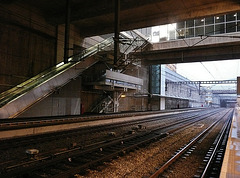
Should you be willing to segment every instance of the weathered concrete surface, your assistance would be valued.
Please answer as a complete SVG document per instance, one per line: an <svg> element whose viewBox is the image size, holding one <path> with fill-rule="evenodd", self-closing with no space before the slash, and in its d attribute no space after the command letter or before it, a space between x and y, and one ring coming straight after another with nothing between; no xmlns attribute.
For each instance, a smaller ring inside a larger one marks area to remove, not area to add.
<svg viewBox="0 0 240 178"><path fill-rule="evenodd" d="M181 21L188 19L198 18L220 14L239 11L240 9L240 3L236 0L200 0L196 1L190 0L179 1L173 0L137 0L129 0L127 1L121 1L120 14L121 30L135 29L144 27L171 23ZM71 7L71 22L74 23L80 33L84 36L91 36L99 34L104 34L113 32L114 27L114 1L108 0L101 1L97 0L86 1L80 0L73 0ZM1 3L7 8L13 4L20 4L22 5L27 4L36 9L41 13L42 13L47 21L52 24L64 24L65 20L65 0L51 0L51 3L47 0L35 1L24 0L20 1L2 1Z"/></svg>
<svg viewBox="0 0 240 178"><path fill-rule="evenodd" d="M219 37L215 36L211 37L199 37L188 39L163 42L153 44L151 48L147 51L137 53L135 56L140 58L144 60L145 64L149 65L158 64L181 63L188 62L211 61L221 60L236 59L240 58L240 33L232 33L234 34L223 35L227 37Z"/></svg>

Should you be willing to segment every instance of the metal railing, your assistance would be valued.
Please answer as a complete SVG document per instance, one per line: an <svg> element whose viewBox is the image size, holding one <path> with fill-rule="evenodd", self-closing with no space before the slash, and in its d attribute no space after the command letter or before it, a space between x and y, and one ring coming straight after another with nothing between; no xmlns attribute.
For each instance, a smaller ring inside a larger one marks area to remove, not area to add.
<svg viewBox="0 0 240 178"><path fill-rule="evenodd" d="M68 60L69 63L64 64L63 62L58 64L57 65L53 67L48 69L41 73L14 87L0 94L0 108L19 97L23 95L30 90L39 86L43 83L47 82L51 79L59 75L70 68L74 67L76 65L83 60L97 53L98 52L103 50L112 45L114 41L112 37L107 39L106 39L99 43L91 47L84 50L80 53L70 57Z"/></svg>

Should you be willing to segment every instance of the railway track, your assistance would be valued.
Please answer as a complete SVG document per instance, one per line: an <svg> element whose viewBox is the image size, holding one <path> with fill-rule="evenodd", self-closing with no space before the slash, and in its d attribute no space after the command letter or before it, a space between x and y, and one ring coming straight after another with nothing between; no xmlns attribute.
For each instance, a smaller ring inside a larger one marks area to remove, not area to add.
<svg viewBox="0 0 240 178"><path fill-rule="evenodd" d="M153 116L152 117L145 119L128 121L128 122L124 121L105 125L100 125L92 127L86 127L75 129L62 131L53 133L49 133L31 136L26 136L18 138L6 139L2 139L1 141L0 150L7 150L5 149L20 147L34 144L38 143L49 142L59 139L67 137L68 138L74 137L77 135L82 135L92 133L98 133L104 131L106 132L117 128L124 127L135 127L141 126L146 123L154 122L154 121L163 123L162 122L165 120L169 120L167 121L174 120L171 122L175 123L175 118L183 119L181 118L186 117L186 113L181 113L177 115L173 114L172 114L164 116L157 116L159 117ZM194 112L187 113L187 119L191 119L191 117L195 117L198 113L198 111L192 111ZM156 123L154 127L158 127L160 125ZM80 145L83 146L85 145Z"/></svg>
<svg viewBox="0 0 240 178"><path fill-rule="evenodd" d="M228 137L230 131L232 119L232 113L229 117L228 122L225 123L212 145L205 156L201 167L199 168L198 173L201 173L196 175L194 176L196 177L202 177L200 178L209 177L219 177L223 160L225 151L226 149ZM204 169L201 168L204 167Z"/></svg>
<svg viewBox="0 0 240 178"><path fill-rule="evenodd" d="M204 108L188 108L186 109L171 110L159 111L153 111L137 112L121 113L113 114L95 115L75 116L66 116L46 117L26 118L6 119L0 119L0 130L6 130L17 129L32 127L38 127L42 126L55 125L66 124L82 122L87 121L93 121L107 119L113 119L121 117L126 117L141 116L155 114L164 114L177 112L176 113L187 111L201 110Z"/></svg>
<svg viewBox="0 0 240 178"><path fill-rule="evenodd" d="M185 118L177 122L164 125L140 132L136 134L126 136L106 141L101 142L83 147L78 147L68 150L61 151L47 156L35 158L30 160L25 160L13 165L9 165L2 168L0 175L6 177L20 175L23 177L25 176L38 177L68 177L85 170L87 168L98 164L111 159L119 155L133 150L139 147L148 145L148 144L158 140L180 129L188 127L192 124L205 119L206 119L220 111L216 110L211 112L207 112L201 115L192 115Z"/></svg>
<svg viewBox="0 0 240 178"><path fill-rule="evenodd" d="M215 130L218 125L225 119L224 125L220 127L221 129L215 137L211 146L208 150L203 160L195 175L190 176L193 177L218 177L220 173L221 167L226 146L228 135L230 128L233 111L229 111L213 123L194 138L187 144L178 149L172 157L168 160L150 176L150 178L165 177L163 176L174 177L177 175L176 174L172 175L173 172L179 172L175 169L178 169L182 166L175 166L176 162L179 161L181 165L189 165L188 169L192 169L189 163L184 163L188 160L185 158L191 156L192 152L197 150L198 145L202 143L204 139L207 139L208 135ZM189 175L185 175L186 177L190 177ZM178 175L179 177L184 176L182 175Z"/></svg>

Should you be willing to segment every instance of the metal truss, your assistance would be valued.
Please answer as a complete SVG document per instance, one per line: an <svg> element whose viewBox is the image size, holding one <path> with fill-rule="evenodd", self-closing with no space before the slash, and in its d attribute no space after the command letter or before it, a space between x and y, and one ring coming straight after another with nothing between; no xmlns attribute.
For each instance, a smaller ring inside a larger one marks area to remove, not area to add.
<svg viewBox="0 0 240 178"><path fill-rule="evenodd" d="M237 82L237 80L215 80L213 81L176 81L178 82L166 81L167 84L173 83L171 84L236 84Z"/></svg>

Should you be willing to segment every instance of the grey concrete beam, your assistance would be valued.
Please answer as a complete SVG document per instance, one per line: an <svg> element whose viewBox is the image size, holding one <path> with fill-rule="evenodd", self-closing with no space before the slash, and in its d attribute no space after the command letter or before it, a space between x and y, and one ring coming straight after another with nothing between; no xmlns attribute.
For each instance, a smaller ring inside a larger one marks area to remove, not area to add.
<svg viewBox="0 0 240 178"><path fill-rule="evenodd" d="M159 64L180 63L191 62L210 61L223 60L236 59L240 59L240 42L233 42L235 43L230 43L210 45L198 46L177 48L165 50L160 50L148 51L136 54L135 57L143 59L145 64L150 65Z"/></svg>
<svg viewBox="0 0 240 178"><path fill-rule="evenodd" d="M157 3L136 8L129 9L121 11L121 30L129 30L166 24L178 22L183 21L189 19L194 19L221 14L239 11L240 10L240 6L239 2L233 1L218 1L220 0L204 1L204 0L196 2L191 0L182 2L182 1L169 0L167 1L160 1ZM79 30L84 34L88 36L90 34L96 34L97 31L103 34L113 32L113 25L112 27L113 22L109 23L105 23L103 18L112 18L114 14L105 14L101 19L101 23L96 27L95 23L91 28L84 20L85 25L79 26ZM89 21L96 22L97 24L98 17L94 17L96 18L92 18L86 19ZM84 24L80 22L83 20L79 20L74 22L77 24ZM88 28L84 27L88 26Z"/></svg>
<svg viewBox="0 0 240 178"><path fill-rule="evenodd" d="M121 1L121 7L120 17L121 21L120 26L121 30L128 30L141 28L177 22L195 18L195 19L210 16L240 11L240 4L238 0L186 0L182 1L170 0L129 0L127 1ZM115 32L114 31L114 0L94 0L88 1L76 0L72 0L71 11L71 24L75 24L78 29L77 31L83 36L91 36ZM39 1L21 0L21 2L13 0L5 1L7 0L1 0L0 3L5 7L16 3L26 4L30 7L33 6L32 11L39 10L48 23L57 25L64 24L66 9L64 0L43 0Z"/></svg>

